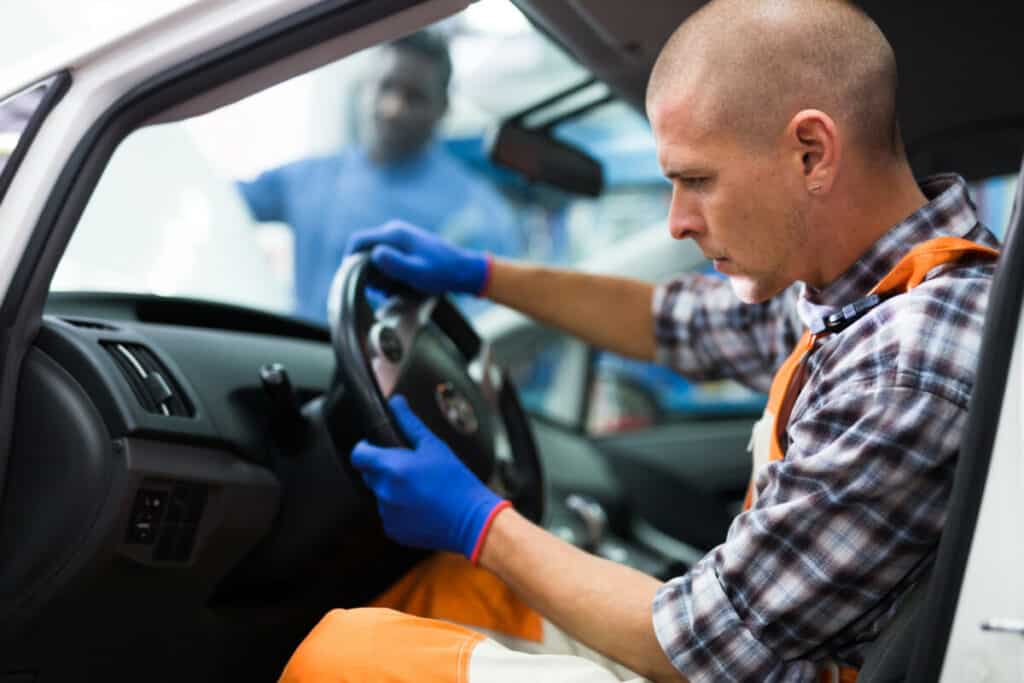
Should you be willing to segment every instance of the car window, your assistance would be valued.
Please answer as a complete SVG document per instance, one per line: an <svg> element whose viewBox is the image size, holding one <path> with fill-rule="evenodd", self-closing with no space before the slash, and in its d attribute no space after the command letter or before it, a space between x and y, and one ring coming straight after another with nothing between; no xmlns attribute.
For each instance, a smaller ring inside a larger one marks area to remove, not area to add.
<svg viewBox="0 0 1024 683"><path fill-rule="evenodd" d="M524 409L531 414L573 429L578 428L583 412L589 357L588 349L582 342L560 334L552 333L537 343L518 348L514 359L503 359L512 380L516 386Z"/></svg>
<svg viewBox="0 0 1024 683"><path fill-rule="evenodd" d="M135 131L118 147L91 199L53 281L54 290L124 291L212 299L325 322L327 291L353 231L397 219L417 224L456 243L499 255L572 265L591 256L664 216L670 190L657 169L651 132L642 115L616 101L558 125L556 135L581 145L603 163L607 178L607 191L598 198L583 197L525 180L490 163L483 147L488 134L501 120L589 78L586 71L535 29L508 0L481 0L462 13L430 28L428 44L380 46L354 55L205 115ZM437 57L438 42L451 59L450 82L445 98L434 97L446 73ZM463 300L464 310L474 315L486 306Z"/></svg>
<svg viewBox="0 0 1024 683"><path fill-rule="evenodd" d="M0 172L2 172L7 160L13 153L33 114L41 104L46 88L45 83L26 89L0 101Z"/></svg>
<svg viewBox="0 0 1024 683"><path fill-rule="evenodd" d="M573 251L567 261L580 261L594 256L637 231L638 227L664 223L672 189L660 170L649 124L641 114L621 101L615 101L556 127L554 136L583 148L600 162L608 189L599 202L573 202L566 222Z"/></svg>
<svg viewBox="0 0 1024 683"><path fill-rule="evenodd" d="M596 354L590 385L586 427L587 432L596 436L613 434L685 421L759 416L764 408L766 397L731 380L692 382L665 366L622 357L608 352Z"/></svg>
<svg viewBox="0 0 1024 683"><path fill-rule="evenodd" d="M986 178L969 184L971 197L975 203L979 220L989 228L1002 241L1011 215L1016 189L1017 173Z"/></svg>
<svg viewBox="0 0 1024 683"><path fill-rule="evenodd" d="M54 100L62 91L65 80L63 76L53 76L0 100L0 199L2 199L20 157L24 156L25 148L30 142L33 130L38 128L52 106Z"/></svg>
<svg viewBox="0 0 1024 683"><path fill-rule="evenodd" d="M546 329L544 340L534 344L518 344L512 358L503 358L517 387L526 410L536 416L596 436L603 436L693 420L707 420L759 416L764 408L766 396L732 381L691 382L666 366L623 357L610 352L588 349L582 342Z"/></svg>

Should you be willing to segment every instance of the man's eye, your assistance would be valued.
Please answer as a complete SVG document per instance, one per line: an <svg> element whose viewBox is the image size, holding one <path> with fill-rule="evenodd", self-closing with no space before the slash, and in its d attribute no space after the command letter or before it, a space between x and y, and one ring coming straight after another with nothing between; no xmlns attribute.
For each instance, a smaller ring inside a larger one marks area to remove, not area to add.
<svg viewBox="0 0 1024 683"><path fill-rule="evenodd" d="M700 189L706 186L710 179L707 177L699 176L697 177L684 177L680 179L680 182L689 189Z"/></svg>
<svg viewBox="0 0 1024 683"><path fill-rule="evenodd" d="M426 94L420 90L409 88L403 88L403 96L407 103L418 105L425 103L427 100Z"/></svg>

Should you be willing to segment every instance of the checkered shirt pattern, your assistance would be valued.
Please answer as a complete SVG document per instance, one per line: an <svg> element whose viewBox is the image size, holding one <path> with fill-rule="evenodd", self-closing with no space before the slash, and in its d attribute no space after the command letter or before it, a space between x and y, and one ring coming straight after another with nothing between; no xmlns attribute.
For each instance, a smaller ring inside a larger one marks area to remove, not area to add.
<svg viewBox="0 0 1024 683"><path fill-rule="evenodd" d="M933 269L923 283L909 293L889 298L843 331L824 338L809 359L807 379L787 424L785 459L763 467L756 477L757 505L734 520L725 539L685 574L662 585L653 603L653 623L660 644L675 666L693 681L815 681L819 663L827 658L858 667L864 647L890 619L904 594L933 556L945 519L952 475L974 377L993 263L975 258ZM822 291L798 283L768 302L747 306L735 297L726 279L690 273L658 287L654 299L658 360L697 380L730 378L764 391L811 319L864 297L915 244L941 236L961 237L991 247L999 243L978 221L964 181L954 174L929 177L921 186L930 203L891 229L839 278Z"/></svg>

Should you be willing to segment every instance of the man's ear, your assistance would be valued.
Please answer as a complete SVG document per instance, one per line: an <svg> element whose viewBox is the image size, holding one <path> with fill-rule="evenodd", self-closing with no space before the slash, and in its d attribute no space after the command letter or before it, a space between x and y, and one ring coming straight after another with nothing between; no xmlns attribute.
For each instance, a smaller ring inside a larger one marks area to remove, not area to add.
<svg viewBox="0 0 1024 683"><path fill-rule="evenodd" d="M827 114L819 110L809 109L798 112L791 120L787 130L787 137L794 142L800 157L801 169L807 191L814 195L823 195L828 193L835 181L842 150L839 132L834 120Z"/></svg>

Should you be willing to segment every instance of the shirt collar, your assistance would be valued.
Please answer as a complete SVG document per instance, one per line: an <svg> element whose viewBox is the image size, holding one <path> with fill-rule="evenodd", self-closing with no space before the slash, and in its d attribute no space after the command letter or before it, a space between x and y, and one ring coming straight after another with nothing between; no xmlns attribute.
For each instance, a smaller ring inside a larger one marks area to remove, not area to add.
<svg viewBox="0 0 1024 683"><path fill-rule="evenodd" d="M415 175L429 169L434 162L437 155L441 153L441 145L435 139L431 139L408 157L384 163L371 161L364 147L357 145L351 145L344 150L342 154L349 154L362 165L379 174L397 179L403 176Z"/></svg>
<svg viewBox="0 0 1024 683"><path fill-rule="evenodd" d="M969 196L967 185L963 178L954 174L943 174L929 177L918 184L929 202L892 228L876 242L845 272L825 288L819 290L802 283L797 306L798 315L805 326L813 329L823 317L863 297L892 270L901 258L916 244L941 236L963 237L977 225L976 208Z"/></svg>

